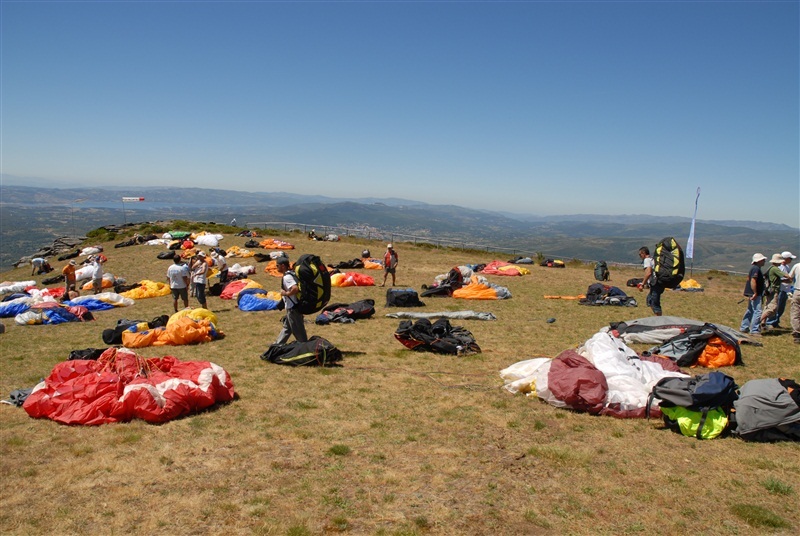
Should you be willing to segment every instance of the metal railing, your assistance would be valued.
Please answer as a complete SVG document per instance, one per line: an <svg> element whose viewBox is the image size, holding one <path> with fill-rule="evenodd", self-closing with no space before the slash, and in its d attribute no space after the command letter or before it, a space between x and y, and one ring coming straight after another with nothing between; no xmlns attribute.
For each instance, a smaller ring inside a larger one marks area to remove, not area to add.
<svg viewBox="0 0 800 536"><path fill-rule="evenodd" d="M316 225L293 222L247 222L247 228L273 229L288 233L296 231L308 234L312 231L318 236L323 238L329 235L363 238L369 240L380 240L388 242L404 242L416 245L423 244L441 248L503 253L515 257L529 257L535 260L539 258L550 258L570 261L574 260L587 264L597 262L593 259L582 259L553 253L541 252L531 252L522 248L511 248L494 245L474 243L460 240L405 234L381 230L372 227L350 228L339 226ZM640 266L637 264L608 262L610 266Z"/></svg>
<svg viewBox="0 0 800 536"><path fill-rule="evenodd" d="M300 231L307 235L312 230L320 237L332 235L363 238L369 240L380 240L388 242L404 242L416 245L423 244L441 248L503 253L516 257L529 257L536 262L545 259L560 259L566 261L578 261L585 264L594 264L598 259L585 259L552 253L542 252L531 252L522 248L511 248L492 245L474 243L458 240L405 234L386 231L367 226L356 228L350 228L339 226L330 226L291 222L248 222L246 226L255 228L280 230L284 232ZM642 266L638 263L628 263L608 261L609 266L634 268ZM713 269L692 267L691 271L701 273L712 271ZM727 274L744 275L743 272L724 270ZM687 265L686 279L690 277L690 271Z"/></svg>

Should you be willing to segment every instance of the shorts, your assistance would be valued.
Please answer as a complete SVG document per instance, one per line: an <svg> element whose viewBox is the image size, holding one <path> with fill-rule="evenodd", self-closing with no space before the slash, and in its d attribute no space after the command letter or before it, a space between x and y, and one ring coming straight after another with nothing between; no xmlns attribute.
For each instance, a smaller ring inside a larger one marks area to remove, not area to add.
<svg viewBox="0 0 800 536"><path fill-rule="evenodd" d="M171 293L173 297L175 300L182 299L186 301L188 300L188 290L187 286L182 288L175 289L171 289Z"/></svg>

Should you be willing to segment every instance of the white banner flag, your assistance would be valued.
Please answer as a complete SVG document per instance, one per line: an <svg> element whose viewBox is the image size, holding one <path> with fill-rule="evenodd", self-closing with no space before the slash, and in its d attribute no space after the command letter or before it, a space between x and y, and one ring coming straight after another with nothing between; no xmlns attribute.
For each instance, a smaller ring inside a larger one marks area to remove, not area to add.
<svg viewBox="0 0 800 536"><path fill-rule="evenodd" d="M700 194L700 187L698 187L696 193L695 208L694 213L691 224L689 237L687 243L685 255L685 258L689 259L693 259L694 240L695 234L695 227L697 211L698 202Z"/></svg>
<svg viewBox="0 0 800 536"><path fill-rule="evenodd" d="M138 202L145 201L145 197L122 197L122 202Z"/></svg>

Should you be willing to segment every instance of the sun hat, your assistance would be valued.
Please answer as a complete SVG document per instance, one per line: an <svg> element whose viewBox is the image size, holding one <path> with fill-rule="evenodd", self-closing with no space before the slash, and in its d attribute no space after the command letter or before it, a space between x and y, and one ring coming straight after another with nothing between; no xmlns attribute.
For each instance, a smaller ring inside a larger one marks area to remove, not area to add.
<svg viewBox="0 0 800 536"><path fill-rule="evenodd" d="M760 253L757 253L753 255L751 264L754 264L763 260L766 260L766 257Z"/></svg>
<svg viewBox="0 0 800 536"><path fill-rule="evenodd" d="M69 264L75 266L73 265L77 265L77 264L75 260L71 260L70 259Z"/></svg>
<svg viewBox="0 0 800 536"><path fill-rule="evenodd" d="M782 258L785 259L793 259L798 258L789 251L785 251L781 253Z"/></svg>
<svg viewBox="0 0 800 536"><path fill-rule="evenodd" d="M196 254L200 257L206 257L206 253L202 251L200 251Z"/></svg>
<svg viewBox="0 0 800 536"><path fill-rule="evenodd" d="M775 264L782 264L784 260L783 256L779 253L775 253L770 260L770 263Z"/></svg>
<svg viewBox="0 0 800 536"><path fill-rule="evenodd" d="M394 246L390 243L388 244L387 245L387 249L392 249L393 247Z"/></svg>

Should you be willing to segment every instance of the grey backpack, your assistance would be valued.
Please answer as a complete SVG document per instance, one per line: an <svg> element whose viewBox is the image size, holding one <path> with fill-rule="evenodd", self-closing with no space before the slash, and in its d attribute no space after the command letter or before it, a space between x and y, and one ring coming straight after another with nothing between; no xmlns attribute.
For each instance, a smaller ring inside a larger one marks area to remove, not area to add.
<svg viewBox="0 0 800 536"><path fill-rule="evenodd" d="M800 386L793 380L775 378L750 380L744 384L740 390L739 398L735 401L732 416L734 423L734 433L745 440L765 442L770 441L800 441Z"/></svg>

